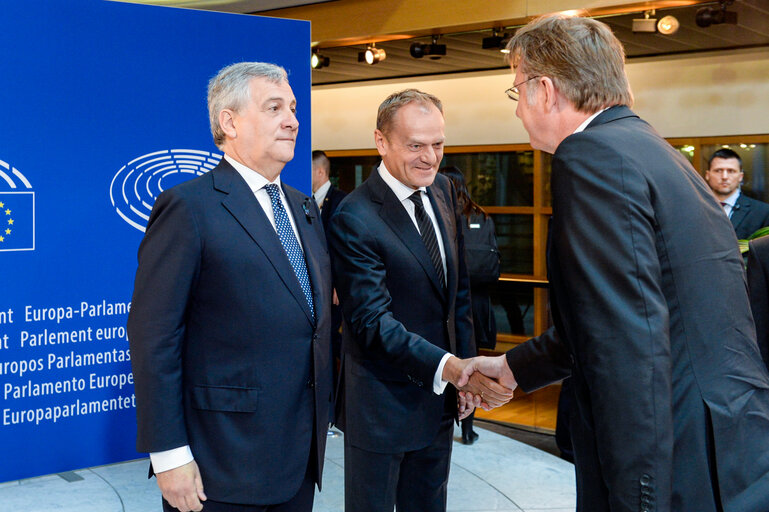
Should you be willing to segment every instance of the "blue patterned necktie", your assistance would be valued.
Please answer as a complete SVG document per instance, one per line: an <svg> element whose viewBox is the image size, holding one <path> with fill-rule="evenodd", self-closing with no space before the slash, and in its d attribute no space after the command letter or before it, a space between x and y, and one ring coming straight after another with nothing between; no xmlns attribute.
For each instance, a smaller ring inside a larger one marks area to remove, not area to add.
<svg viewBox="0 0 769 512"><path fill-rule="evenodd" d="M280 198L280 193L276 184L268 184L264 188L267 192L271 200L277 233L292 267L300 284L308 304L314 321L315 315L314 306L311 287L307 269L302 249L295 235L286 211Z"/></svg>

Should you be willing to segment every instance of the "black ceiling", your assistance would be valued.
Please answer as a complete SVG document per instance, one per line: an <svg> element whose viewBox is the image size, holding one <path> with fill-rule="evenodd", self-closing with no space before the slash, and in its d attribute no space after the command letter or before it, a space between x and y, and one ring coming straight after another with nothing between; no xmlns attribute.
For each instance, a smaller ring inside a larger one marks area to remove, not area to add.
<svg viewBox="0 0 769 512"><path fill-rule="evenodd" d="M330 59L330 66L312 71L312 85L441 74L504 68L506 64L503 55L497 50L481 49L482 38L493 35L490 30L441 35L439 43L447 45L447 55L437 60L432 60L427 57L416 59L410 56L409 47L413 42L430 43L430 37L425 37L378 43L376 47L383 48L387 53L387 58L378 64L370 65L358 61L358 53L365 50L365 45L329 48L321 48L320 53ZM769 47L769 0L736 0L727 10L738 13L737 25L724 24L701 28L695 24L695 14L702 4L688 7L658 10L654 17L658 19L671 13L680 21L680 29L674 34L668 36L656 33L632 33L632 20L644 17L641 13L605 17L600 19L608 24L624 45L628 58L633 58L752 47ZM515 27L505 27L508 33L514 31ZM704 5L718 7L716 3Z"/></svg>

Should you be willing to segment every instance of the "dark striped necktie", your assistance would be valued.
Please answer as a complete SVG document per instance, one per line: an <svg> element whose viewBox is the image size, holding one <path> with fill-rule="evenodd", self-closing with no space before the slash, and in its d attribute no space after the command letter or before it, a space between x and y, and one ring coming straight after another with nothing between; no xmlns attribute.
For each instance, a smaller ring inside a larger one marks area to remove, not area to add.
<svg viewBox="0 0 769 512"><path fill-rule="evenodd" d="M417 191L408 197L415 204L415 212L420 234L441 283L445 288L446 284L442 260L438 243L432 221L425 211L421 195L421 191Z"/></svg>

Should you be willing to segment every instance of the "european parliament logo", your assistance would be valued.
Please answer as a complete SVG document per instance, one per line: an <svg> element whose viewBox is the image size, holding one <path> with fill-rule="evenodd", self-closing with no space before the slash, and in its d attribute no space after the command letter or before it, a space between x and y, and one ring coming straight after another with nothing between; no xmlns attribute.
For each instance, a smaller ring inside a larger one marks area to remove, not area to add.
<svg viewBox="0 0 769 512"><path fill-rule="evenodd" d="M30 251L35 249L35 194L30 183L22 173L4 161L0 160L0 252L17 251Z"/></svg>
<svg viewBox="0 0 769 512"><path fill-rule="evenodd" d="M171 149L146 154L132 160L123 166L114 176L110 186L110 200L116 212L126 223L143 232L155 201L161 192L177 184L205 173L214 168L222 157L221 154L189 149Z"/></svg>

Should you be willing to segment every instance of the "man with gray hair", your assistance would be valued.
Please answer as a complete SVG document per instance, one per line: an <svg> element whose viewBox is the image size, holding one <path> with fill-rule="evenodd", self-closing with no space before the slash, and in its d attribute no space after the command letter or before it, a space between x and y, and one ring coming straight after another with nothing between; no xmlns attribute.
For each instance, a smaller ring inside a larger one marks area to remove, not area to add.
<svg viewBox="0 0 769 512"><path fill-rule="evenodd" d="M225 156L213 171L163 192L155 202L139 252L139 261L128 327L137 400L138 450L150 453L152 471L163 494L163 510L218 512L310 512L316 483L320 488L331 394L330 333L330 265L316 202L280 181L281 170L293 158L298 129L295 98L284 69L271 64L246 62L224 67L209 84L208 102L212 135Z"/></svg>
<svg viewBox="0 0 769 512"><path fill-rule="evenodd" d="M533 147L553 154L551 182L553 213L549 234L548 263L551 309L555 328L499 357L473 360L464 375L476 370L529 392L571 374L574 405L570 419L576 470L579 511L766 512L769 508L769 381L758 350L740 253L729 221L699 175L683 157L630 109L632 97L624 70L624 49L606 25L591 19L553 15L535 20L516 33L509 45L514 82L506 92L517 104L516 114L528 132Z"/></svg>

